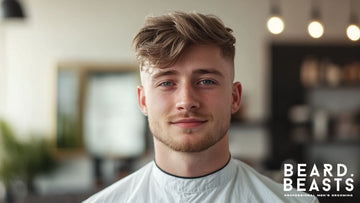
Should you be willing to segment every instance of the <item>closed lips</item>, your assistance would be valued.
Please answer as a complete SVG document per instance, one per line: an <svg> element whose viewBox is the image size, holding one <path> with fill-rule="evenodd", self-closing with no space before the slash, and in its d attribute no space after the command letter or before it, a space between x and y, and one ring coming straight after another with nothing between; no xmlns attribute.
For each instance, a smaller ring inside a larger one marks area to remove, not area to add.
<svg viewBox="0 0 360 203"><path fill-rule="evenodd" d="M195 119L181 119L179 120L178 120L170 122L171 124L181 127L186 128L190 128L199 126L207 122L207 120Z"/></svg>

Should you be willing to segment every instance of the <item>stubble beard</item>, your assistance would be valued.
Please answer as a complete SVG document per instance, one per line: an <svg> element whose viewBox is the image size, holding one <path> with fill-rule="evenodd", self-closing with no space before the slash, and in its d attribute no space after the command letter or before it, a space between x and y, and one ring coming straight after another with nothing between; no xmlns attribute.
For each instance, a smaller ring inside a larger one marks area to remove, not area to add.
<svg viewBox="0 0 360 203"><path fill-rule="evenodd" d="M170 129L161 127L160 123L155 121L148 117L150 130L154 138L155 139L171 149L178 152L195 153L204 151L215 145L217 143L224 138L228 131L230 124L230 117L229 122L225 122L217 128L210 131L203 135L195 135L198 131L191 129L183 129L181 133L185 136L202 136L201 140L194 142L182 142L175 139L171 133L163 129ZM204 131L199 133L205 133Z"/></svg>

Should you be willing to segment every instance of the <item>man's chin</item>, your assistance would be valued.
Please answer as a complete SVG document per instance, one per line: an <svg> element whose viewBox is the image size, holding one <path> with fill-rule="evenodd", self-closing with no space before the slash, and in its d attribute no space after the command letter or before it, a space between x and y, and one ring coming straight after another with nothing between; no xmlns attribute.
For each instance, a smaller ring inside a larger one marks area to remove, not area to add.
<svg viewBox="0 0 360 203"><path fill-rule="evenodd" d="M199 141L194 133L184 133L181 137L176 140L164 140L160 138L156 137L155 138L160 142L165 145L169 148L175 151L179 152L192 153L196 153L204 151L208 149L217 143L219 140L216 141L207 139L200 139Z"/></svg>

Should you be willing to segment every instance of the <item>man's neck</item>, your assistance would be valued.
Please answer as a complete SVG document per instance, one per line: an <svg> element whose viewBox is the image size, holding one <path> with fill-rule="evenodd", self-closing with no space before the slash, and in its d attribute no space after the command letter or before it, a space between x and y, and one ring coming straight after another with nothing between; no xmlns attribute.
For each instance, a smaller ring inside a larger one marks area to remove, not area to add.
<svg viewBox="0 0 360 203"><path fill-rule="evenodd" d="M218 142L214 145L207 149L201 152L181 152L175 151L171 149L159 141L154 138L155 150L155 159L156 163L160 168L166 172L176 176L185 177L198 177L206 175L216 171L224 167L229 160L230 156L229 150L228 135L226 135Z"/></svg>

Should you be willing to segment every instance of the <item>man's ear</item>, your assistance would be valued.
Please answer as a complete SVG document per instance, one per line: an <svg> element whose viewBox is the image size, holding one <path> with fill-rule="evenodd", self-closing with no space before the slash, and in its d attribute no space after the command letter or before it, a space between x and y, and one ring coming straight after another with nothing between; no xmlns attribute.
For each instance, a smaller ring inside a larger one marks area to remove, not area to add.
<svg viewBox="0 0 360 203"><path fill-rule="evenodd" d="M141 85L140 84L137 88L138 104L141 111L146 117L147 115L147 109L146 100L144 87Z"/></svg>
<svg viewBox="0 0 360 203"><path fill-rule="evenodd" d="M238 111L240 107L242 91L242 87L240 82L237 82L233 84L232 95L232 114L237 112Z"/></svg>

